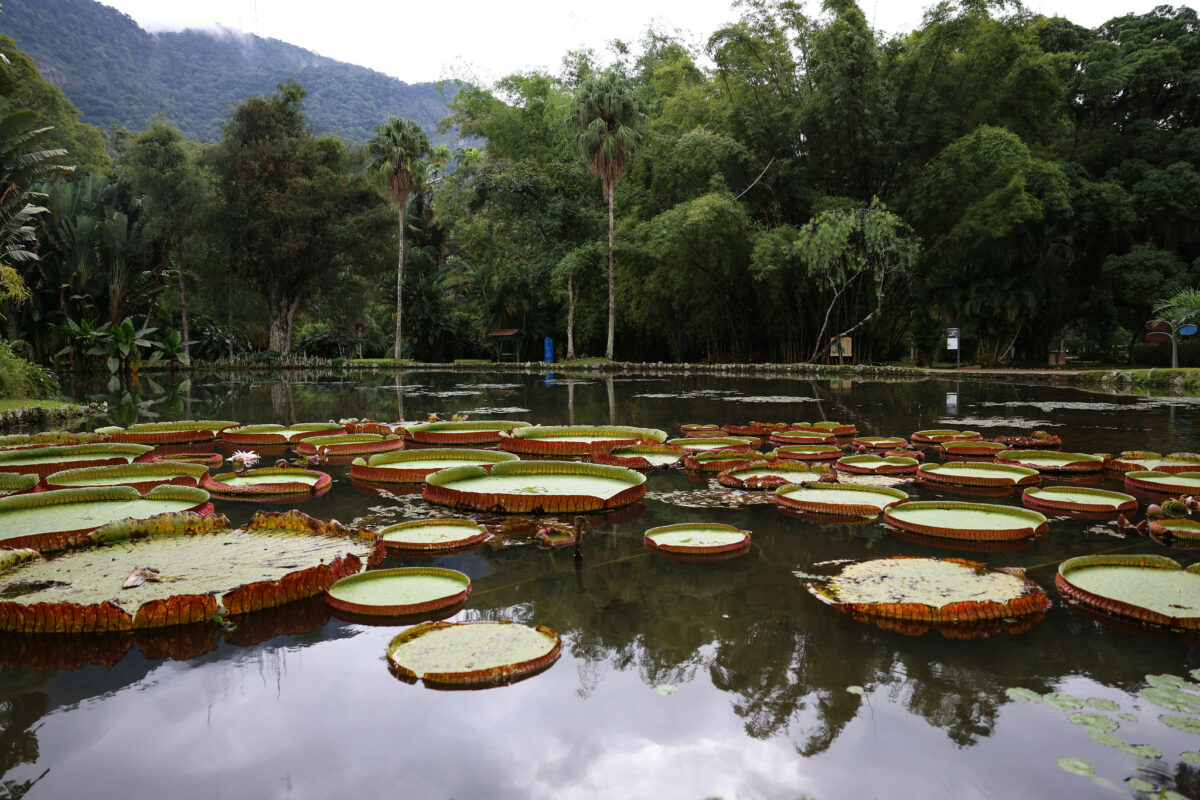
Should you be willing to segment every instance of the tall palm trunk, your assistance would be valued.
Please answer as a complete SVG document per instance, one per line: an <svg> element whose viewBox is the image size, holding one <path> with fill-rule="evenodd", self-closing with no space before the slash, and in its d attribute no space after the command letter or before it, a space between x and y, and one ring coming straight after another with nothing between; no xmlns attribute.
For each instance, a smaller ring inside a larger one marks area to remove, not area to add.
<svg viewBox="0 0 1200 800"><path fill-rule="evenodd" d="M568 306L567 329L567 343L566 358L569 360L575 360L575 355L573 335L575 306L576 300L575 291L573 285L573 276L568 276Z"/></svg>
<svg viewBox="0 0 1200 800"><path fill-rule="evenodd" d="M612 360L614 351L615 309L615 291L614 268L615 251L614 246L614 193L615 183L607 183L605 187L608 201L608 241L609 245L608 262L608 322L606 356L607 360Z"/></svg>
<svg viewBox="0 0 1200 800"><path fill-rule="evenodd" d="M181 330L185 357L190 360L188 309L184 277L183 256L182 244L177 245L177 268L179 289L181 322Z"/></svg>
<svg viewBox="0 0 1200 800"><path fill-rule="evenodd" d="M404 270L404 257L405 241L404 220L406 203L408 198L406 196L400 199L400 204L398 230L399 251L397 289L396 322L394 353L394 359L398 361L402 358L402 293Z"/></svg>

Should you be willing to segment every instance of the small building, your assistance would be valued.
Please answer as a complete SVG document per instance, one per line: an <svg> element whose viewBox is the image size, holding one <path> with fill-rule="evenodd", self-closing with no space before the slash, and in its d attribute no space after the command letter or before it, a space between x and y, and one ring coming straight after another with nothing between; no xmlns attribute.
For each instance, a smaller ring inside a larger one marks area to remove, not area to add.
<svg viewBox="0 0 1200 800"><path fill-rule="evenodd" d="M515 362L520 361L524 335L520 329L497 329L487 335L493 339L495 347L495 362L510 360Z"/></svg>

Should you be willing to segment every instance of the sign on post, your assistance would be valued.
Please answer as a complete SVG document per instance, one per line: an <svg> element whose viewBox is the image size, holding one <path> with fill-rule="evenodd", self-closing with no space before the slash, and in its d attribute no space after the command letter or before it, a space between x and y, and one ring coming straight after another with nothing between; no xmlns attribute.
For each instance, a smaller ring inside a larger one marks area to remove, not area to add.
<svg viewBox="0 0 1200 800"><path fill-rule="evenodd" d="M959 342L960 328L947 328L947 349L954 350L959 350Z"/></svg>

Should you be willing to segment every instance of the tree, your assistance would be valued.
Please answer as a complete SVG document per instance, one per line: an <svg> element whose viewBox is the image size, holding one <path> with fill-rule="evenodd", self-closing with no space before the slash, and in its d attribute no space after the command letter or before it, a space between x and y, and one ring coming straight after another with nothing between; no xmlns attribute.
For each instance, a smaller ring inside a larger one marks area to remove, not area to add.
<svg viewBox="0 0 1200 800"><path fill-rule="evenodd" d="M402 359L402 329L406 207L420 176L413 176L424 169L424 160L432 154L427 134L416 122L392 117L386 124L375 127L373 137L366 143L370 166L386 176L388 200L398 205L398 258L395 339L393 359Z"/></svg>
<svg viewBox="0 0 1200 800"><path fill-rule="evenodd" d="M645 119L640 103L630 82L613 69L586 79L576 92L567 123L568 128L577 131L573 143L594 176L601 181L608 208L608 321L606 357L611 360L614 354L615 302L614 190L640 143L640 131Z"/></svg>

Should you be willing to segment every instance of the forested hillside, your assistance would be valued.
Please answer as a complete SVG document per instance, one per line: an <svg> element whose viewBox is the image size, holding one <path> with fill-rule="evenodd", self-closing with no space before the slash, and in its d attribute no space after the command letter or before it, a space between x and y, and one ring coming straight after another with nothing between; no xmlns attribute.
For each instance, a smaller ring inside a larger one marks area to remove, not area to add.
<svg viewBox="0 0 1200 800"><path fill-rule="evenodd" d="M431 132L445 113L445 99L433 83L408 84L375 71L327 58L278 40L231 32L190 31L149 34L127 15L92 0L5 0L0 16L0 32L11 37L33 59L45 78L61 87L89 123L103 126L110 123L136 130L144 129L155 114L164 114L188 136L204 141L215 141L231 106L254 94L267 94L289 78L299 81L308 91L307 116L318 132L336 134L349 141L367 139L371 128L390 115L414 119Z"/></svg>

